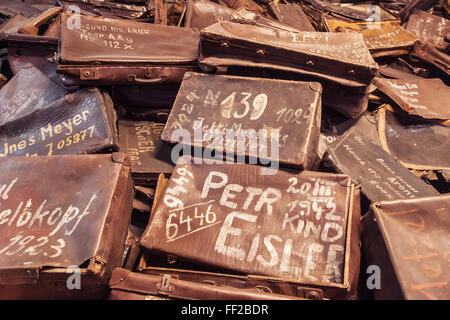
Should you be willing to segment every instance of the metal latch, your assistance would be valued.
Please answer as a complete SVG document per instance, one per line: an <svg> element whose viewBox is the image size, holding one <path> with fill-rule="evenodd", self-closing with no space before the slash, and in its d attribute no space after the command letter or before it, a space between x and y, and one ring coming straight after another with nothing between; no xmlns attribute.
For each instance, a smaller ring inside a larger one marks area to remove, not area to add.
<svg viewBox="0 0 450 320"><path fill-rule="evenodd" d="M168 295L169 294L175 290L175 288L171 283L172 278L171 276L166 274L167 275L162 275L161 282L156 284L156 289L157 289L159 294L164 294Z"/></svg>
<svg viewBox="0 0 450 320"><path fill-rule="evenodd" d="M318 288L298 287L297 288L297 295L298 297L307 299L312 300L322 300L323 298L323 292L322 290Z"/></svg>

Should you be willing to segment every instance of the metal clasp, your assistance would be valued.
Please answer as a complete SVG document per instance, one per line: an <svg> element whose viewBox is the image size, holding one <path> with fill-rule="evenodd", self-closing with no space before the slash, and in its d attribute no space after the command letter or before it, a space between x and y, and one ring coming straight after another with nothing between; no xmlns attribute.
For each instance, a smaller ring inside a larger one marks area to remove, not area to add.
<svg viewBox="0 0 450 320"><path fill-rule="evenodd" d="M159 294L164 294L168 295L169 294L175 290L175 288L171 283L172 276L171 278L171 276L166 274L167 275L162 275L161 282L156 284L156 289L157 289Z"/></svg>

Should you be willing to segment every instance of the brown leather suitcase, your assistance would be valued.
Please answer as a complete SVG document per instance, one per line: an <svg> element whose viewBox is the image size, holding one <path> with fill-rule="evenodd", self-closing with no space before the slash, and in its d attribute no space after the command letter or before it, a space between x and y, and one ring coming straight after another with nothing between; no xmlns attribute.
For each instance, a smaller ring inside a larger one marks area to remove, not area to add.
<svg viewBox="0 0 450 320"><path fill-rule="evenodd" d="M450 74L450 56L440 51L433 45L427 42L418 40L416 41L409 56L423 63L429 67L433 67L440 71L442 75L442 79L447 81L448 77Z"/></svg>
<svg viewBox="0 0 450 320"><path fill-rule="evenodd" d="M446 52L448 51L449 47L449 43L445 40L450 32L450 22L448 19L420 10L415 10L409 19L407 25L406 29L413 34L417 36L421 40L430 42L440 50Z"/></svg>
<svg viewBox="0 0 450 320"><path fill-rule="evenodd" d="M180 279L175 275L168 273L166 275L162 269L160 275L146 274L134 272L125 269L117 268L114 271L109 283L110 291L109 300L167 300L179 299L188 300L294 300L303 300L296 298L268 293L255 289L239 289L227 286L220 286L204 283L197 283Z"/></svg>
<svg viewBox="0 0 450 320"><path fill-rule="evenodd" d="M186 15L184 25L186 27L195 29L200 30L208 26L220 21L229 21L234 10L227 6L216 3L209 0L190 0L187 2Z"/></svg>
<svg viewBox="0 0 450 320"><path fill-rule="evenodd" d="M304 31L316 31L310 21L307 15L302 10L301 6L295 4L287 3L284 4L277 1L278 2L270 2L268 6L270 11L276 18L278 20L283 23L291 26L299 30Z"/></svg>
<svg viewBox="0 0 450 320"><path fill-rule="evenodd" d="M388 200L409 199L420 197L438 195L439 193L432 187L413 174L375 143L362 131L357 128L351 128L333 144L328 148L324 156L325 167L333 168L336 172L350 175L355 184L361 185L361 191L371 202Z"/></svg>
<svg viewBox="0 0 450 320"><path fill-rule="evenodd" d="M340 90L335 90L345 97L348 102L344 105L334 105L341 100L334 95L323 98L324 105L330 106L350 117L357 117L367 109L368 95L370 84L378 68L360 34L352 33L295 32L270 28L257 25L248 25L229 22L221 22L208 27L201 31L201 38L199 60L201 68L207 72L226 72L235 67L241 67L278 72L289 72L297 75L299 79L329 83L331 88L337 86ZM328 85L324 84L324 88L328 89ZM325 95L329 90L323 90Z"/></svg>
<svg viewBox="0 0 450 320"><path fill-rule="evenodd" d="M133 121L119 120L119 132L120 148L121 152L126 153L130 160L131 171L134 182L138 185L145 185L156 186L157 179L159 174L163 173L169 176L172 172L174 167L171 160L171 154L172 148L170 144L161 140L161 135L165 124L145 121Z"/></svg>
<svg viewBox="0 0 450 320"><path fill-rule="evenodd" d="M50 79L39 70L31 65L25 65L0 91L0 115L0 127L9 122L19 119L32 113L38 110L43 109L56 100L62 97L66 94L66 90L62 87Z"/></svg>
<svg viewBox="0 0 450 320"><path fill-rule="evenodd" d="M196 276L198 282L211 280L211 273L229 286L243 288L268 287L273 293L304 297L305 292L314 291L314 297L334 299L354 298L359 269L359 191L351 182L349 176L306 171L296 174L279 170L270 175L262 175L264 169L258 166L242 164L182 164L186 158L182 158L175 169L164 193L156 204L148 227L141 239L141 244L148 254L147 265L155 267L195 270L209 272L205 277ZM180 274L178 269L172 272Z"/></svg>
<svg viewBox="0 0 450 320"><path fill-rule="evenodd" d="M83 89L67 95L24 116L17 120L9 122L0 128L0 142L1 156L13 156L62 155L107 152L118 151L118 141L116 125L116 116L112 101L108 94L100 92L96 87L91 89Z"/></svg>
<svg viewBox="0 0 450 320"><path fill-rule="evenodd" d="M60 45L58 52L59 60L58 71L77 84L88 85L152 84L159 83L180 83L185 72L198 70L196 64L198 48L198 32L191 29L135 22L126 20L81 16L72 16L80 19L81 29L71 29L67 27L67 21L71 16L67 14L62 14Z"/></svg>
<svg viewBox="0 0 450 320"><path fill-rule="evenodd" d="M1 173L1 208L0 269L0 299L101 299L106 297L108 280L114 268L120 265L132 207L133 191L131 178L125 155L118 153L105 155L62 156L29 158L22 157L0 159ZM80 282L71 278L80 275Z"/></svg>
<svg viewBox="0 0 450 320"><path fill-rule="evenodd" d="M448 253L448 234L450 227L450 194L432 197L427 197L405 200L379 202L372 204L371 209L362 219L362 243L368 265L375 265L379 267L380 276L380 288L374 291L375 299L444 300L450 299Z"/></svg>
<svg viewBox="0 0 450 320"><path fill-rule="evenodd" d="M400 56L409 54L417 38L412 34L403 28L398 21L363 22L347 22L331 18L327 18L323 21L328 31L351 32L361 32L365 42L370 52L374 58L389 56Z"/></svg>
<svg viewBox="0 0 450 320"><path fill-rule="evenodd" d="M181 139L183 144L198 148L204 148L204 155L216 150L215 158L220 159L228 154L240 158L249 157L254 162L258 161L262 164L280 165L311 170L317 163L317 151L319 137L321 110L321 96L322 88L318 82L301 82L193 73L187 73L185 77L161 138L165 141L177 144Z"/></svg>
<svg viewBox="0 0 450 320"><path fill-rule="evenodd" d="M377 78L375 84L379 90L391 99L404 111L413 116L421 117L419 118L449 121L450 126L450 112L446 105L446 101L450 101L450 88L443 83L440 79L417 79L401 80Z"/></svg>

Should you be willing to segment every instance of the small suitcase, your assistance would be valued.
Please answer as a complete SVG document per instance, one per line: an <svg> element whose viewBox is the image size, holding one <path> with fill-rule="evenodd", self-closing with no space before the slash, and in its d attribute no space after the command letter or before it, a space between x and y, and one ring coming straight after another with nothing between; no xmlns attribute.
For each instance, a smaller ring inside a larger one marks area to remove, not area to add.
<svg viewBox="0 0 450 320"><path fill-rule="evenodd" d="M154 267L185 269L226 274L230 286L244 288L263 286L278 294L304 297L305 292L314 291L316 297L333 299L354 298L359 269L359 191L351 182L349 176L304 171L299 174L273 170L272 175L263 175L263 167L243 164L182 164L187 158L182 158L175 169L164 193L156 204L148 227L141 239L141 244L148 254L147 265ZM233 278L233 274L241 277ZM208 275L204 280L209 281Z"/></svg>
<svg viewBox="0 0 450 320"><path fill-rule="evenodd" d="M132 183L126 158L123 154L116 153L107 155L91 155L44 157L31 158L21 157L0 159L0 165L3 169L0 174L1 211L0 266L0 299L101 299L107 296L107 284L113 270L120 265L132 208L133 190Z"/></svg>
<svg viewBox="0 0 450 320"><path fill-rule="evenodd" d="M220 286L203 283L197 283L180 279L176 275L166 274L161 269L161 274L157 275L138 273L117 267L114 271L109 283L110 290L109 300L172 300L176 299L191 300L295 300L302 300L291 297L267 293L257 290L241 289L225 286Z"/></svg>
<svg viewBox="0 0 450 320"><path fill-rule="evenodd" d="M13 156L64 155L107 152L118 151L118 142L116 124L116 116L112 101L107 93L102 94L96 87L91 89L83 89L67 95L17 120L9 122L0 128L0 156Z"/></svg>
<svg viewBox="0 0 450 320"><path fill-rule="evenodd" d="M448 252L448 235L450 228L450 194L431 197L424 197L415 199L379 202L372 204L371 209L363 218L361 222L361 230L362 243L368 265L379 266L380 288L373 290L375 299L440 300L450 299Z"/></svg>
<svg viewBox="0 0 450 320"><path fill-rule="evenodd" d="M140 185L144 185L155 186L159 174L163 173L169 176L172 172L174 167L171 160L172 148L170 144L161 140L161 135L165 124L145 121L131 121L119 120L119 129L120 151L127 154L130 160L131 172L135 184Z"/></svg>
<svg viewBox="0 0 450 320"><path fill-rule="evenodd" d="M241 160L249 156L249 161L278 166L278 162L282 165L296 168L307 169L313 168L317 163L317 151L320 127L321 107L321 85L315 82L301 82L192 73L187 72L162 135L162 140L177 144L181 140L182 144L198 148L204 148L204 154L208 154L215 150L215 158L221 160L221 156L230 155L237 157Z"/></svg>
<svg viewBox="0 0 450 320"><path fill-rule="evenodd" d="M432 196L440 194L435 189L413 174L406 168L399 163L380 147L374 143L367 137L365 133L356 128L351 128L333 144L328 148L324 156L325 166L331 168L340 173L347 174L351 177L355 184L360 184L362 193L367 196L370 202L389 200L409 199L426 196Z"/></svg>
<svg viewBox="0 0 450 320"><path fill-rule="evenodd" d="M0 91L0 115L0 127L9 122L19 119L32 113L38 110L43 109L56 100L62 97L66 94L66 90L62 87L50 79L39 70L31 65L25 65Z"/></svg>
<svg viewBox="0 0 450 320"><path fill-rule="evenodd" d="M208 26L220 21L229 21L234 10L224 5L218 4L214 2L207 0L189 0L187 4L185 21L183 26L190 28L200 30Z"/></svg>
<svg viewBox="0 0 450 320"><path fill-rule="evenodd" d="M330 106L350 117L357 117L367 109L368 95L370 84L378 68L360 34L352 33L296 32L290 30L282 30L256 25L248 25L231 22L221 22L208 27L201 31L201 38L199 60L201 68L206 72L225 72L234 67L251 68L276 72L288 72L303 80L325 82L324 87L324 105ZM335 106L335 102L341 101L334 94L325 98L328 88L338 87L338 90L330 90L346 98L347 104ZM271 77L280 78L271 74Z"/></svg>
<svg viewBox="0 0 450 320"><path fill-rule="evenodd" d="M115 19L74 15L62 14L60 44L58 52L59 63L58 72L63 74L75 84L88 85L151 84L164 83L180 83L185 72L198 70L196 64L199 38L198 32L187 28L182 28ZM81 24L81 29L72 29L67 26L69 18L78 18Z"/></svg>
<svg viewBox="0 0 450 320"><path fill-rule="evenodd" d="M415 35L422 40L430 42L440 50L448 53L449 43L445 40L450 32L450 22L448 19L420 10L415 10L409 19L407 25L406 29L410 32Z"/></svg>

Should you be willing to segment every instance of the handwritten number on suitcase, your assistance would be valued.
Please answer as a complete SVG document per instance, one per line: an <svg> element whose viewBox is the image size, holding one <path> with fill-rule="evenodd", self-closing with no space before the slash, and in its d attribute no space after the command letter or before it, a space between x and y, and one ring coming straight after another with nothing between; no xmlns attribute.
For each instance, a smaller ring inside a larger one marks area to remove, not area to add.
<svg viewBox="0 0 450 320"><path fill-rule="evenodd" d="M23 251L20 255L22 256L27 254L31 256L37 255L43 253L44 256L48 256L50 258L55 258L61 255L62 250L65 246L65 242L62 238L57 240L58 245L51 245L50 248L57 251L51 255L43 250L39 251L35 249L45 246L50 240L46 235L41 237L36 240L37 244L31 246L26 249L25 248L31 243L35 240L35 236L32 235L28 236L24 236L21 232L19 234L9 240L10 242L6 247L0 250L0 254L4 253L8 256L12 256L18 254ZM7 251L12 247L13 251ZM14 249L17 244L19 248Z"/></svg>
<svg viewBox="0 0 450 320"><path fill-rule="evenodd" d="M233 109L235 102L236 96L236 92L233 92L221 102L220 106L221 106L222 111L221 113L223 117L228 119L232 117L236 119L241 119L247 116L250 112L251 107L249 100L253 94L246 92L241 92L240 94L244 98L240 100L240 104L243 106L240 114L238 110L233 113ZM264 112L267 106L268 102L268 98L266 94L263 93L256 96L253 100L252 106L253 110L250 115L250 120L256 120L260 118Z"/></svg>

